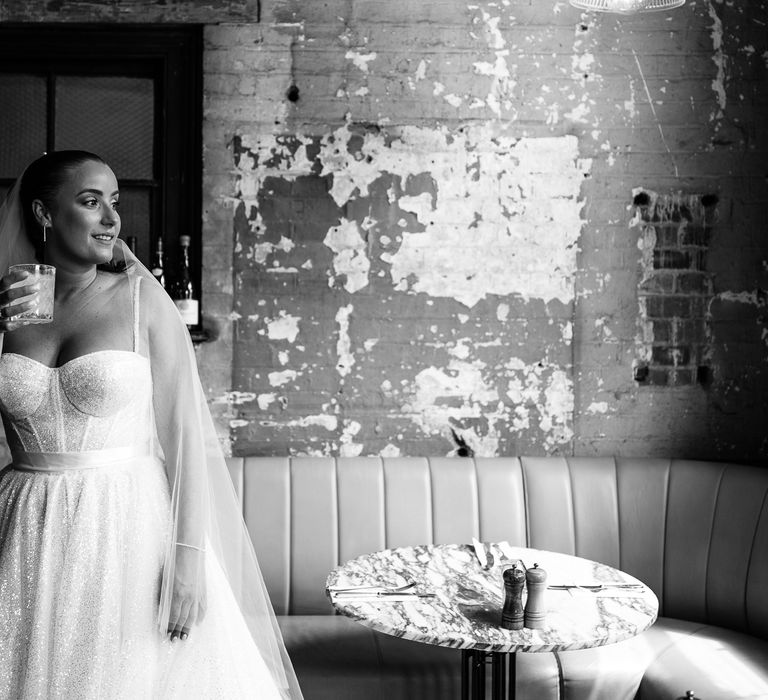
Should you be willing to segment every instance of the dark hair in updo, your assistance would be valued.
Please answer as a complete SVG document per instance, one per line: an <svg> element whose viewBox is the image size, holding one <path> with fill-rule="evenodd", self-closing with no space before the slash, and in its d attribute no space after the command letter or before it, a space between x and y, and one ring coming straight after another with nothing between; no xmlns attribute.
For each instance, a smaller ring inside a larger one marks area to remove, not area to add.
<svg viewBox="0 0 768 700"><path fill-rule="evenodd" d="M32 203L35 199L39 199L50 209L57 193L63 185L71 171L88 162L97 162L107 165L102 158L90 152L79 150L64 150L47 153L30 164L23 175L19 191L19 196L24 218L26 233L33 246L37 260L42 262L44 251L42 229L33 212Z"/></svg>

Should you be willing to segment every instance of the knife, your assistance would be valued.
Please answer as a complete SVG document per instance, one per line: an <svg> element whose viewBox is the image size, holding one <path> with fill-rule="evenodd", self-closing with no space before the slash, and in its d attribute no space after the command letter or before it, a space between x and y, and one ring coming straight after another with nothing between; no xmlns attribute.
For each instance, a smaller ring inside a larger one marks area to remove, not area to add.
<svg viewBox="0 0 768 700"><path fill-rule="evenodd" d="M332 592L335 597L349 598L370 598L377 597L422 598L431 598L436 597L436 593L423 593L407 591L403 592L391 591L372 591L368 590L354 591L349 590L347 591Z"/></svg>
<svg viewBox="0 0 768 700"><path fill-rule="evenodd" d="M642 584L624 583L604 583L602 584L552 584L547 587L550 589L557 590L580 589L591 591L597 591L609 588L631 589L642 588Z"/></svg>

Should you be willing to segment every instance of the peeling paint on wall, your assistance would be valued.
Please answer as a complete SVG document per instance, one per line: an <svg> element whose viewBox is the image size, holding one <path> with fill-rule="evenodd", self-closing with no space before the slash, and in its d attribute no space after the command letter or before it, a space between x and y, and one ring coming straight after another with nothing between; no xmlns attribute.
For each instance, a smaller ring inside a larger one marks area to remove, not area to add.
<svg viewBox="0 0 768 700"><path fill-rule="evenodd" d="M719 112L712 114L712 119L719 119L723 117L723 113L726 108L727 102L726 90L725 86L726 80L726 57L723 48L723 24L712 1L710 0L707 4L709 15L713 22L711 30L711 35L713 44L714 52L712 59L716 66L717 70L716 76L712 82L712 88L716 95L719 108Z"/></svg>
<svg viewBox="0 0 768 700"><path fill-rule="evenodd" d="M300 136L282 139L241 137L240 176L244 201L266 202L279 180L296 184L320 178L338 214L321 237L302 228L292 238L295 247L273 248L264 260L252 240L280 241L285 235L273 219L251 209L248 231L240 254L251 264L264 266L266 273L276 267L303 270L314 278L324 274L330 289L344 292L352 298L389 279L391 303L403 296L417 296L429 305L439 298L469 311L487 299L502 298L494 307L496 323L508 324L513 303L572 304L578 243L582 225L580 189L591 163L579 157L577 140L572 137L513 138L487 125L460 129L405 127L389 130L346 124L318 140ZM441 338L441 327L432 325L433 342L421 341L445 359L439 364L412 362L395 369L400 385L381 388L385 397L399 407L388 414L386 421L406 420L419 432L448 439L449 427L457 428L478 455L497 454L508 431L539 434L544 448L554 450L572 440L573 388L568 368L542 359L493 367L482 357L493 348L502 349L502 340ZM360 339L350 326L355 305L347 302L336 310L336 372L345 386L342 405L334 397L324 410L344 411L350 396L363 390L354 379L367 371L361 363L389 347L387 333ZM356 439L361 421L344 417L333 441L311 448L314 453L360 454L366 443ZM311 328L314 318L305 311L301 325L295 311L270 322L272 336L286 336L289 329ZM270 386L287 389L297 381L311 381L317 367L311 365L291 376L287 371L269 373ZM306 266L307 252L294 239L319 240L330 255L323 266L316 254ZM572 324L558 326L553 338L567 347L572 341ZM455 313L459 324L469 324L472 313ZM385 195L385 205L373 198ZM394 450L389 442L380 449Z"/></svg>
<svg viewBox="0 0 768 700"><path fill-rule="evenodd" d="M411 195L398 192L392 201L403 211L413 214L416 227L405 225L399 249L381 254L381 260L389 264L389 273L396 290L451 297L470 307L486 296L515 294L525 298L556 299L565 303L573 299L573 276L576 269L577 241L582 227L580 189L592 161L578 157L578 140L571 136L518 139L495 134L491 127L471 127L454 134L443 128L431 129L404 127L391 136L377 129L361 135L347 125L320 140L316 161L307 157L310 140L296 137L295 151L270 136L263 142L244 135L242 142L255 166L241 173L244 201L254 201L267 178L278 174L289 181L312 172L315 162L321 164L320 176L333 178L329 193L340 208L369 195L371 186L384 176L399 178L400 184L422 175L428 166L432 191ZM334 253L334 277L343 275L345 288L352 293L366 287L371 264L357 223L342 217L323 240ZM291 249L268 243L243 251L258 264L270 263L260 252L271 245L270 253ZM463 255L468 233L473 238L475 255ZM260 237L268 233L258 215L253 218Z"/></svg>
<svg viewBox="0 0 768 700"><path fill-rule="evenodd" d="M745 286L738 283L739 266L751 270L746 251L727 262L737 244L756 250L763 244L728 221L709 260L707 243L693 243L685 221L656 226L638 216L639 238L626 229L627 195L636 183L670 193L717 184L722 200L742 186L749 208L763 196L754 174L762 143L748 105L764 111L756 83L768 51L757 27L768 7L762 0L759 11L710 0L665 18L651 16L648 23L575 11L562 1L550 6L504 2L413 7L421 21L366 21L346 10L331 24L307 23L307 46L291 48L290 76L299 75L302 98L271 126L236 124L237 282L269 302L263 310L242 295L238 300L238 387L253 389L258 399L238 407L249 423L235 429L241 449L310 454L454 454L453 431L481 455L568 451L683 454L685 445L716 445L725 454L735 454L735 437L716 442L712 428L751 408L737 387L757 376L765 355L742 362L745 349L766 348L765 309L750 302L750 293L764 286L755 274ZM296 338L269 338L268 323L282 312L299 318ZM633 362L663 368L664 386L636 381ZM279 445L262 445L261 421L272 421ZM421 33L440 13L440 36ZM325 415L328 427L292 423ZM740 205L731 198L722 210L735 219ZM743 161L750 178L733 183Z"/></svg>

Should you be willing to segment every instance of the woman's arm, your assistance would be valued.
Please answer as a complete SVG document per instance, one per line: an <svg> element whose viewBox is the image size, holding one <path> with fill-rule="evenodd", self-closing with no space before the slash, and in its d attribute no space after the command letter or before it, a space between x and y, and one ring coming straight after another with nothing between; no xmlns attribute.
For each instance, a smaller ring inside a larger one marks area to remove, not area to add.
<svg viewBox="0 0 768 700"><path fill-rule="evenodd" d="M157 433L163 455L170 488L173 525L168 555L166 559L161 600L161 621L168 617L166 630L173 640L186 637L195 623L203 616L205 604L205 557L206 539L209 523L209 505L206 448L202 428L202 397L193 350L187 329L166 292L151 280L144 280L141 287L142 313L147 318L149 349L153 386L153 405Z"/></svg>

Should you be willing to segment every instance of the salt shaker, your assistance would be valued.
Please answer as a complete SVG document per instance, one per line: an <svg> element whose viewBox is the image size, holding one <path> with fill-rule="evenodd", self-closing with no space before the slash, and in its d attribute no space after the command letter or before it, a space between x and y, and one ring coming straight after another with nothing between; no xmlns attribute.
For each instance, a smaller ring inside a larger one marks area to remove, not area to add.
<svg viewBox="0 0 768 700"><path fill-rule="evenodd" d="M545 625L545 617L546 611L544 597L547 576L545 571L534 564L533 568L528 568L525 573L526 584L528 593L524 611L524 627L534 629L542 629Z"/></svg>
<svg viewBox="0 0 768 700"><path fill-rule="evenodd" d="M502 575L505 589L505 600L502 615L502 621L501 626L505 629L518 630L523 628L524 616L522 601L522 593L525 580L525 572L515 566L505 569Z"/></svg>

